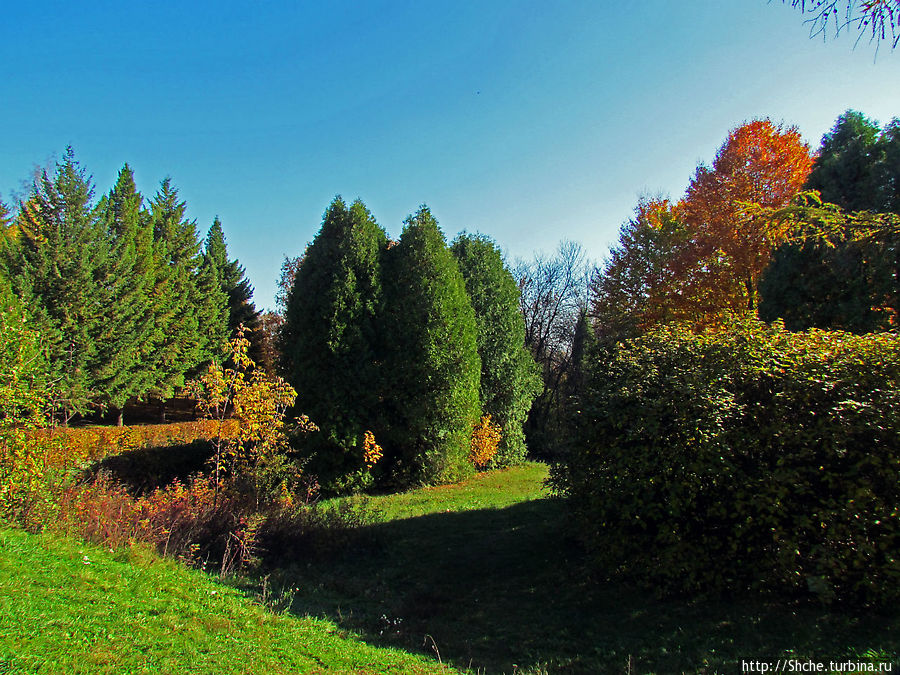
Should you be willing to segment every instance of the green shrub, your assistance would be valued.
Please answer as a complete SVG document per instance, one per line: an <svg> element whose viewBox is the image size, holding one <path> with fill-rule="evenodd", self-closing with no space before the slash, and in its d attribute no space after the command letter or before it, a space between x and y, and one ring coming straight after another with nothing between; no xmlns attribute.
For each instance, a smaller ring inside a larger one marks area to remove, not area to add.
<svg viewBox="0 0 900 675"><path fill-rule="evenodd" d="M783 326L736 320L720 329L697 335L678 325L663 326L642 337L594 352L585 364L586 380L576 427L577 447L555 468L551 481L570 500L580 534L594 551L601 570L623 572L665 591L690 592L758 587L810 590L826 601L837 599L876 603L900 599L900 395L900 336L893 334L858 336L837 332L788 333Z"/></svg>

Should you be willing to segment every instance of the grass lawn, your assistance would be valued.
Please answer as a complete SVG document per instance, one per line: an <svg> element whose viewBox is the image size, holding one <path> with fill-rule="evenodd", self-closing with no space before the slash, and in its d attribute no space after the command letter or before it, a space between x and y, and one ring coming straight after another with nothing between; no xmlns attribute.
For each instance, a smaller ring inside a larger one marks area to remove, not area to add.
<svg viewBox="0 0 900 675"><path fill-rule="evenodd" d="M887 616L830 611L813 604L759 597L746 597L733 600L658 600L653 594L618 583L590 583L580 551L565 537L563 504L547 496L542 484L547 467L534 463L512 469L480 475L464 483L372 498L376 522L364 528L358 540L273 572L268 580L296 589L292 612L324 618L375 643L440 655L442 662L478 672L655 673L741 673L741 660L854 658L881 661L900 654L900 611Z"/></svg>
<svg viewBox="0 0 900 675"><path fill-rule="evenodd" d="M132 673L163 674L206 674L259 673L267 675L305 673L447 673L434 659L370 646L328 620L278 616L253 603L237 591L139 548L114 553L49 535L30 535L18 530L0 529L0 671L3 675Z"/></svg>

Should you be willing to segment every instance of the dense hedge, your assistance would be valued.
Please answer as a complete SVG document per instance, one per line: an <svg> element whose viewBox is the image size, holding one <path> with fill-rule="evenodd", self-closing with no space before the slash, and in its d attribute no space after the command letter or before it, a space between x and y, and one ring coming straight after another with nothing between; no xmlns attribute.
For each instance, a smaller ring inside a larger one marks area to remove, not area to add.
<svg viewBox="0 0 900 675"><path fill-rule="evenodd" d="M860 336L837 332L788 333L782 326L736 321L718 331L697 335L678 325L663 326L639 338L589 356L576 430L577 446L553 472L552 482L571 502L580 534L590 546L602 573L624 573L664 591L691 592L759 587L808 590L827 600L881 603L900 599L900 338L895 333Z"/></svg>

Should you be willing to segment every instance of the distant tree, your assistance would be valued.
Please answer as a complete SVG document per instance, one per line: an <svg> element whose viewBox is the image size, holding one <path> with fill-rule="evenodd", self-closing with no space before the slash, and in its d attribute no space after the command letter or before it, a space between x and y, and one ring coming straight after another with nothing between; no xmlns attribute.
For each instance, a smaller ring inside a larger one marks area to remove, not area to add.
<svg viewBox="0 0 900 675"><path fill-rule="evenodd" d="M808 21L811 26L810 35L825 35L832 27L836 36L842 30L857 29L860 38L870 33L870 40L877 42L889 40L894 48L900 41L900 0L864 0L858 3L854 0L791 0L792 7L799 7L802 13L809 17Z"/></svg>
<svg viewBox="0 0 900 675"><path fill-rule="evenodd" d="M290 299L290 294L293 288L295 278L305 257L305 254L297 256L285 256L281 266L280 275L276 285L277 285L275 298L276 312L282 316L286 314Z"/></svg>
<svg viewBox="0 0 900 675"><path fill-rule="evenodd" d="M589 282L592 268L581 244L564 240L552 256L541 254L531 261L517 261L515 273L521 291L520 306L525 322L525 342L539 366L542 379L542 389L532 406L526 425L526 435L530 449L542 453L554 452L560 438L559 430L563 425L568 412L566 406L565 382L572 372L572 346L579 315L587 307Z"/></svg>
<svg viewBox="0 0 900 675"><path fill-rule="evenodd" d="M317 453L313 469L323 481L339 481L364 467L364 440L367 429L379 436L380 396L389 394L381 385L380 350L376 316L381 304L381 252L387 241L386 235L362 202L358 200L348 207L340 197L336 197L325 212L321 228L306 251L303 265L291 270L292 286L284 295L286 306L283 326L280 332L280 348L287 377L299 394L299 405L320 425L320 432L309 437L310 448Z"/></svg>
<svg viewBox="0 0 900 675"><path fill-rule="evenodd" d="M501 253L490 239L480 235L461 234L452 244L451 250L459 265L476 316L478 353L481 361L480 399L483 414L489 414L503 432L492 464L502 466L518 462L525 458L526 451L523 426L534 399L541 388L535 361L525 346L525 328L519 306L520 292L516 280L505 264Z"/></svg>
<svg viewBox="0 0 900 675"><path fill-rule="evenodd" d="M13 221L12 215L10 210L0 195L0 246L2 246L8 241L14 239L14 232L11 228Z"/></svg>
<svg viewBox="0 0 900 675"><path fill-rule="evenodd" d="M463 278L436 221L427 207L422 206L415 215L408 218L398 244L387 250L384 271L384 334L388 351L383 388L388 428L382 444L391 457L396 477L403 483L452 481L471 473L469 458L471 434L480 416L479 401L480 361L477 348L477 323ZM309 255L301 270L311 263Z"/></svg>

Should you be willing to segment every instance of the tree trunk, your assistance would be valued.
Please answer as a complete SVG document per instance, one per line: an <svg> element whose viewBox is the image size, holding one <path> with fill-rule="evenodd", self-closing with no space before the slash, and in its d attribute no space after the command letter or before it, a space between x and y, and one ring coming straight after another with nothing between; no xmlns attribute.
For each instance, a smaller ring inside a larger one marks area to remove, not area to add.
<svg viewBox="0 0 900 675"><path fill-rule="evenodd" d="M124 422L124 418L123 407L118 409L116 426L118 427L122 427Z"/></svg>

